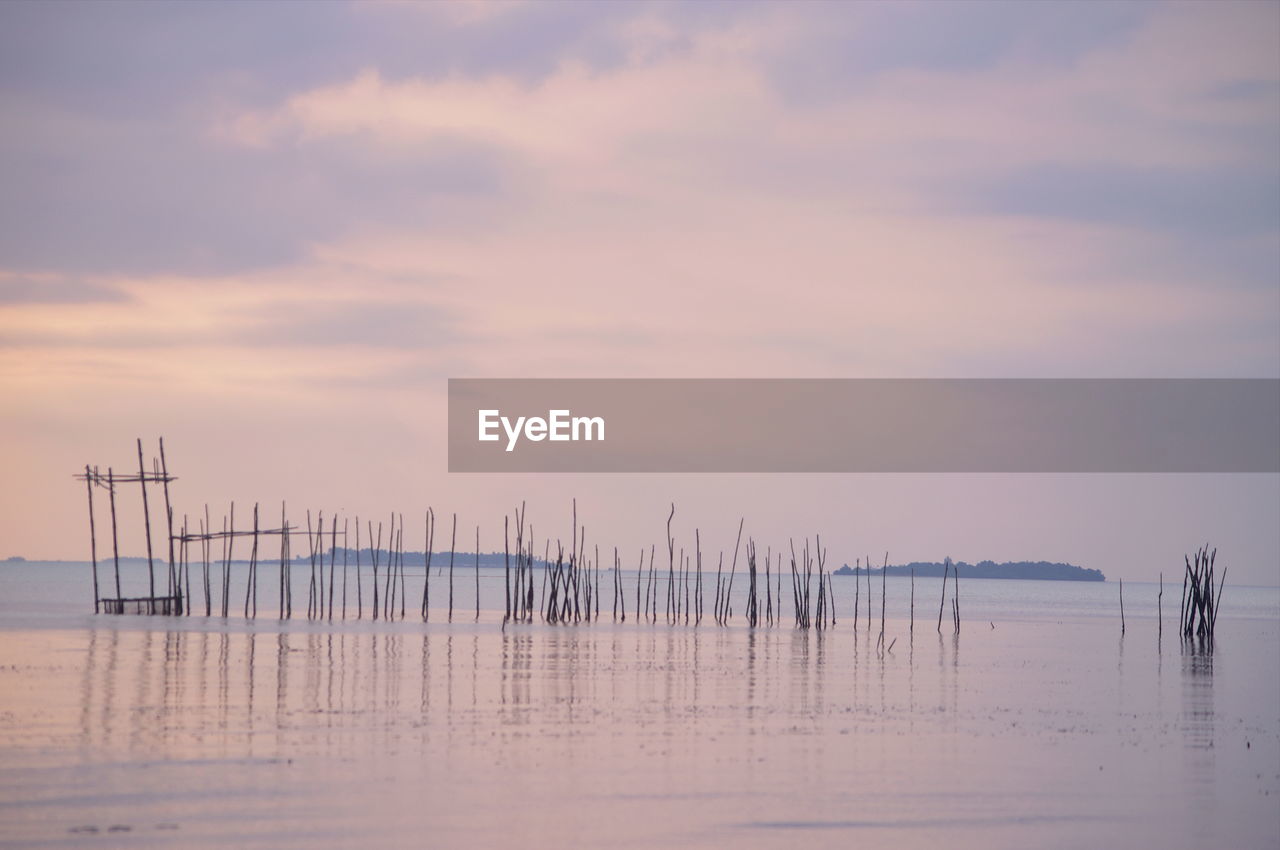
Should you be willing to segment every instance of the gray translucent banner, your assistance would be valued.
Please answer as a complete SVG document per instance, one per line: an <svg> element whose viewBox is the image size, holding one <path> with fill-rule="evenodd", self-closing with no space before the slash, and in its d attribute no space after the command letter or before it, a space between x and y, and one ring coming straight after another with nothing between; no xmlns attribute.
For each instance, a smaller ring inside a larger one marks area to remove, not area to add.
<svg viewBox="0 0 1280 850"><path fill-rule="evenodd" d="M449 470L457 472L950 472L1280 473L1280 380L1264 379L453 379L449 380Z"/></svg>

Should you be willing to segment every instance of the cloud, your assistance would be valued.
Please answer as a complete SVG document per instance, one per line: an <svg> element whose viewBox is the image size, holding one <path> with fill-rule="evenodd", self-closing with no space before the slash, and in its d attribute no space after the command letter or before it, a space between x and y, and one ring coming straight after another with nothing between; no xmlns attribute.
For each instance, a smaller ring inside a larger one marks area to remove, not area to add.
<svg viewBox="0 0 1280 850"><path fill-rule="evenodd" d="M295 149L228 148L209 139L203 126L177 126L157 121L127 122L123 127L11 100L4 107L13 128L0 143L0 179L6 184L6 199L0 206L0 252L10 269L86 274L188 273L212 274L284 264L304 258L310 244L358 229L388 224L448 227L447 198L492 194L501 190L504 168L486 148L439 139L415 147L411 155L369 151L335 139Z"/></svg>
<svg viewBox="0 0 1280 850"><path fill-rule="evenodd" d="M1280 169L1258 172L1235 172L1223 169L1205 170L1060 164L1035 166L1002 177L978 192L977 207L1000 214L1054 217L1167 231L1185 239L1253 236L1280 230Z"/></svg>
<svg viewBox="0 0 1280 850"><path fill-rule="evenodd" d="M127 296L111 285L87 281L83 279L0 274L0 305L49 304L80 304L124 301Z"/></svg>
<svg viewBox="0 0 1280 850"><path fill-rule="evenodd" d="M1125 338L1155 339L1186 320L1165 307L1183 298L1227 338L1243 319L1280 313L1258 290L1276 275L1275 153L1264 144L1280 124L1264 83L1275 78L1273 24L1253 7L1035 7L982 26L998 7L934 8L857 5L813 19L786 6L715 7L617 6L603 12L533 5L482 18L438 16L430 6L339 10L360 20L354 34L327 75L296 77L255 53L242 67L265 84L246 96L235 88L141 115L82 113L28 91L3 96L19 130L0 142L0 165L14 198L0 208L0 248L13 270L126 275L153 306L164 288L202 299L201 287L218 288L201 325L165 301L169 323L136 328L137 319L104 311L75 325L64 312L47 334L28 325L22 338L145 345L365 346L380 322L382 347L415 351L421 328L471 371L609 369L678 372L694 361L722 373L937 373L960 361L1100 366L1069 343L1071 324L1088 310L1108 309L1119 355ZM511 62L407 65L387 20L407 31L431 30L427 45L455 38L482 53L485 38ZM821 60L825 36L864 63L832 73L821 97L792 97L781 58ZM303 275L320 275L370 302L348 322L310 303ZM528 66L506 42L524 27L540 57ZM1278 343L1250 334L1249 364L1264 361ZM963 35L955 56L933 43L948 28ZM1168 359L1172 371L1196 359L1181 349ZM215 25L235 30L238 11Z"/></svg>

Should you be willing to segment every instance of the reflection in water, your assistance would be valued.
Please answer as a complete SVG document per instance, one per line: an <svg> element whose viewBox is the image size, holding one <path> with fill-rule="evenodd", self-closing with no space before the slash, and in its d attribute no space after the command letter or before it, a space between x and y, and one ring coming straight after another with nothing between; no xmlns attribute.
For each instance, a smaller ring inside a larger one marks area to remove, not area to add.
<svg viewBox="0 0 1280 850"><path fill-rule="evenodd" d="M653 837L671 817L683 824L667 844L723 846L725 824L808 822L827 826L817 844L848 847L888 824L870 843L908 834L907 846L1052 843L1037 825L1084 817L1127 819L1151 830L1155 812L1179 811L1156 831L1210 845L1224 826L1219 789L1225 754L1214 749L1216 726L1234 728L1214 687L1214 656L1197 645L1184 646L1180 683L1161 704L1156 645L1087 628L1033 646L1012 626L968 636L962 664L959 635L938 634L937 653L904 637L892 653L849 631L603 627L358 625L325 631L257 623L248 628L213 631L102 627L77 634L83 661L67 678L66 716L31 726L56 751L58 721L84 763L146 766L155 776L163 765L224 766L229 788L283 787L314 798L309 817L337 817L344 801L360 800L354 828L403 828L396 815L374 823L372 812L430 811L447 847L476 827L476 813L495 824L531 805L562 820L588 802L606 826L621 818L637 835ZM1008 832L974 833L994 842L930 833L919 812L949 824L974 819ZM635 819L636 800L649 793L664 814ZM610 835L574 833L567 844L598 844ZM471 812L471 821L452 823L452 808ZM1181 723L1159 723L1165 709Z"/></svg>
<svg viewBox="0 0 1280 850"><path fill-rule="evenodd" d="M1214 657L1212 646L1202 642L1189 640L1183 643L1182 654L1182 723L1186 747L1190 750L1206 753L1211 773L1214 738Z"/></svg>
<svg viewBox="0 0 1280 850"><path fill-rule="evenodd" d="M1182 726L1188 778L1193 789L1190 805L1195 833L1204 846L1211 846L1214 834L1218 809L1216 803L1216 772L1214 686L1214 657L1212 643L1194 639L1182 641Z"/></svg>

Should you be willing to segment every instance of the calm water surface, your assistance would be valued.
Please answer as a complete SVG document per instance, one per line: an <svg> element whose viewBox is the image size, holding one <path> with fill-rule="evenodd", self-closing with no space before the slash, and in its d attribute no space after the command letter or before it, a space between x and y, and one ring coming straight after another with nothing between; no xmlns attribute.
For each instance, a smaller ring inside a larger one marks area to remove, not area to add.
<svg viewBox="0 0 1280 850"><path fill-rule="evenodd" d="M889 580L888 651L878 651L880 581L873 582L875 626L851 619L853 579L836 580L838 626L825 633L772 628L670 626L602 621L588 626L501 625L501 576L485 575L478 623L471 574L460 574L455 622L347 622L93 616L84 612L84 571L66 566L25 565L0 569L0 843L15 847L424 846L849 847L1275 847L1280 840L1280 591L1228 587L1213 653L1182 645L1171 632L1181 587L1166 586L1164 639L1159 641L1153 585L1126 585L1127 633L1121 638L1115 584L961 581L962 633L936 632L939 580L919 580L913 634L907 580Z"/></svg>

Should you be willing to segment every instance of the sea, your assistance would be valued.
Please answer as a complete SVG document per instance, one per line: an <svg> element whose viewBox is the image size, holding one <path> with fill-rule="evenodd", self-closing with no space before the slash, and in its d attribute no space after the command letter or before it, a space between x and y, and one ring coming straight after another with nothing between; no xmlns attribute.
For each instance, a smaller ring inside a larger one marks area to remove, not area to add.
<svg viewBox="0 0 1280 850"><path fill-rule="evenodd" d="M292 566L293 617L279 618L278 566L260 565L257 617L243 616L245 565L232 565L229 617L207 616L200 590L188 616L96 615L88 563L0 563L0 848L329 847L998 848L1274 848L1280 845L1280 588L1225 585L1212 645L1178 635L1181 580L1124 583L1123 627L1118 583L965 579L944 589L939 578L834 576L830 590L834 623L798 629L792 612L790 575L763 600L777 616L753 628L745 622L747 576L738 568L726 623L714 622L714 574L704 575L702 622L692 604L672 621L664 576L601 572L598 614L565 623L504 622L507 577L500 567L476 570L456 565L450 617L447 569L432 568L428 617L422 617L423 568L407 569L403 595L372 618L372 575L347 571L344 618L341 575L319 616L307 618L310 566ZM133 563L124 579L136 591L144 568ZM652 613L637 618L637 584Z"/></svg>

